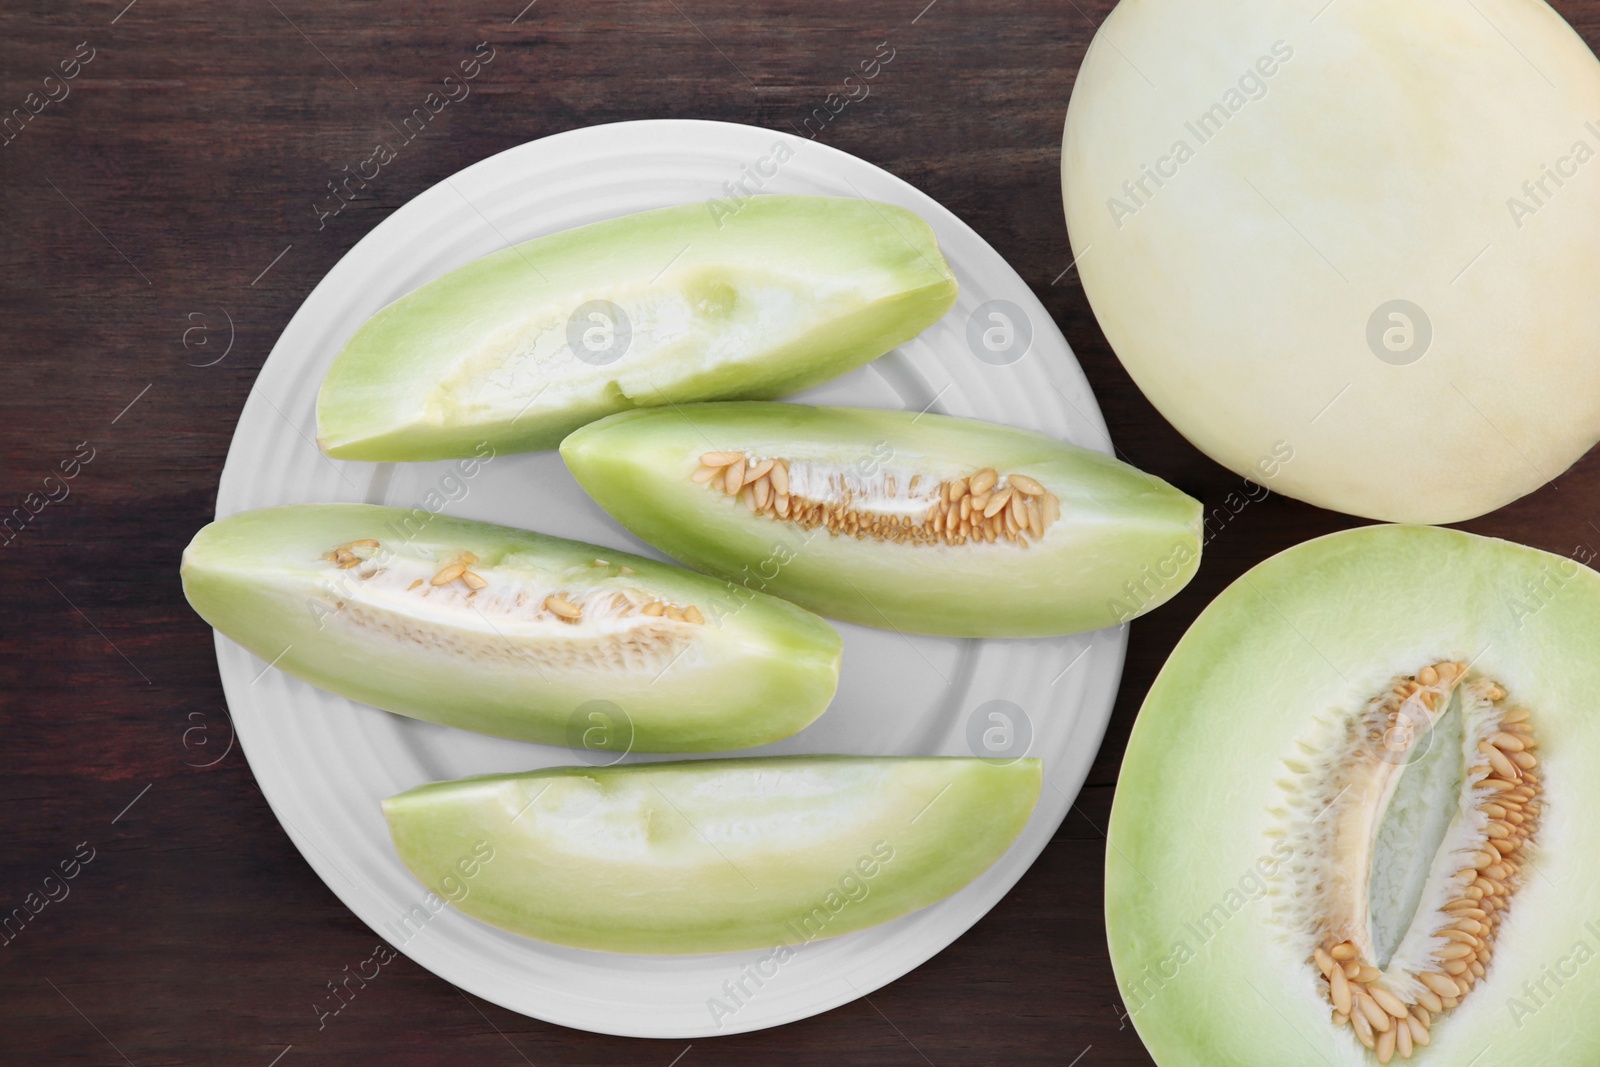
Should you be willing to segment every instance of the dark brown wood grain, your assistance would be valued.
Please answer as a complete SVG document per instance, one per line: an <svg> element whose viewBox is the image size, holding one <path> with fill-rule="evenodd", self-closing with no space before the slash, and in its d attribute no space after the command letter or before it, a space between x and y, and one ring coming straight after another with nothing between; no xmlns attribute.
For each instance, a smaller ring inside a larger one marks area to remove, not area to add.
<svg viewBox="0 0 1600 1067"><path fill-rule="evenodd" d="M707 117L793 131L881 40L896 54L870 92L823 127L817 138L889 169L950 207L996 247L1040 296L1079 355L1123 456L1217 508L1240 481L1189 446L1148 404L1111 354L1072 271L1057 178L1061 127L1076 68L1109 0L1010 3L669 0L494 2L361 2L146 0L11 0L0 14L0 113L9 112L85 42L94 52L70 88L0 147L0 258L4 361L0 368L0 504L8 511L85 442L94 455L69 487L0 550L3 578L0 912L10 912L85 841L93 856L57 901L0 948L0 1062L23 1064L681 1064L1148 1064L1118 1006L1101 925L1103 840L1118 763L1140 699L1174 642L1207 601L1250 565L1287 546L1355 521L1273 496L1215 526L1199 577L1169 605L1137 623L1111 729L1077 806L1036 865L990 915L938 957L869 998L776 1031L692 1042L623 1041L546 1025L467 996L401 957L321 1030L313 1006L329 982L370 955L377 939L312 873L274 819L229 735L209 630L186 606L176 577L180 548L211 516L217 479L243 400L281 328L328 269L386 214L456 170L518 143L586 125L642 117ZM1599 540L1600 456L1592 455L1545 489L1467 527L1562 552ZM445 110L355 202L321 225L314 204L480 40L497 50L471 97ZM1593 44L1600 41L1600 0L1564 0L1556 5ZM206 367L221 351L228 316L236 333L225 359Z"/></svg>

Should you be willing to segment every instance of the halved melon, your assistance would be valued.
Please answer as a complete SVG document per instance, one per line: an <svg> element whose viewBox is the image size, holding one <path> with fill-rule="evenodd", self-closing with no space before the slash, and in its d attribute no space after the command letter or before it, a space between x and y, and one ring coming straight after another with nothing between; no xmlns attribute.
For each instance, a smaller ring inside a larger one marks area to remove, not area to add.
<svg viewBox="0 0 1600 1067"><path fill-rule="evenodd" d="M1600 439L1600 77L1600 63L1584 40L1544 0L1306 0L1121 0L1104 20L1077 73L1065 124L1060 173L1073 254L1096 319L1128 373L1159 411L1201 451L1246 478L1284 446L1294 459L1275 467L1271 489L1322 507L1395 522L1453 523L1493 510L1557 477Z"/></svg>
<svg viewBox="0 0 1600 1067"><path fill-rule="evenodd" d="M396 461L468 456L486 441L500 453L550 448L583 423L629 408L729 397L762 398L792 393L866 363L921 332L953 305L957 285L928 224L909 210L864 199L759 195L732 213L693 203L612 219L537 239L484 257L434 280L384 308L358 330L335 359L321 387L317 408L320 444L328 454L346 459Z"/></svg>
<svg viewBox="0 0 1600 1067"><path fill-rule="evenodd" d="M668 752L736 749L776 740L802 729L826 708L836 687L842 641L823 620L783 601L653 560L535 533L413 510L352 504L306 504L244 512L210 524L198 533L183 554L183 588L193 608L213 626L267 662L331 691L401 714L499 736L589 748ZM592 701L605 703L591 730Z"/></svg>
<svg viewBox="0 0 1600 1067"><path fill-rule="evenodd" d="M806 756L652 763L594 769L570 767L425 785L386 800L383 807L400 857L425 885L471 916L523 935L574 947L633 953L706 953L762 948L791 952L807 942L859 930L934 903L965 886L998 859L1021 831L1037 801L1043 775L1038 759L1010 763L968 758L883 758Z"/></svg>
<svg viewBox="0 0 1600 1067"><path fill-rule="evenodd" d="M1177 646L1144 702L1122 767L1109 833L1106 910L1113 964L1129 1014L1158 1064L1275 1067L1292 1063L1356 1066L1408 1058L1442 1067L1586 1067L1600 1061L1600 1042L1591 1023L1600 1002L1600 861L1600 780L1590 766L1599 760L1600 576L1578 562L1499 540L1431 527L1379 526L1334 534L1285 551L1247 572L1208 607Z"/></svg>
<svg viewBox="0 0 1600 1067"><path fill-rule="evenodd" d="M761 403L721 403L622 413L577 431L562 444L561 454L584 489L634 534L682 561L839 619L909 632L973 636L1017 636L1073 633L1122 623L1167 600L1186 584L1199 564L1200 504L1162 481L1112 458L1012 427L925 413Z"/></svg>

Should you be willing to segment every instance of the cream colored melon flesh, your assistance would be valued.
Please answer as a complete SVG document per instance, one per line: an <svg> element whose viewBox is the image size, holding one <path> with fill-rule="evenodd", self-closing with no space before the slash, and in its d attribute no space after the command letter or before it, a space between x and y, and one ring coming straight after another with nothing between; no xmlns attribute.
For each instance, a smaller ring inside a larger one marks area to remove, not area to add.
<svg viewBox="0 0 1600 1067"><path fill-rule="evenodd" d="M1103 23L1079 72L1067 117L1062 167L1067 223L1084 288L1110 344L1148 398L1189 440L1219 462L1284 494L1339 511L1394 521L1441 523L1477 516L1533 491L1577 461L1600 436L1600 61L1557 13L1538 0L1333 0L1123 0Z"/></svg>

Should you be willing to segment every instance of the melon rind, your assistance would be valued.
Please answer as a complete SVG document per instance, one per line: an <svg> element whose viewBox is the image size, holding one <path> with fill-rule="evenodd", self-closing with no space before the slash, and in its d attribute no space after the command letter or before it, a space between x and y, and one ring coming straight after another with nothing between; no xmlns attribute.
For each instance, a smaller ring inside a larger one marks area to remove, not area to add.
<svg viewBox="0 0 1600 1067"><path fill-rule="evenodd" d="M1376 1062L1348 1029L1335 1028L1313 964L1274 918L1273 897L1288 888L1293 852L1274 834L1290 757L1321 715L1356 708L1396 678L1448 654L1501 683L1533 714L1545 791L1539 831L1486 974L1459 1006L1433 1023L1431 1046L1417 1050L1415 1063L1457 1067L1576 1067L1600 1060L1600 1038L1592 1024L1600 1004L1600 841L1594 826L1600 802L1600 717L1594 713L1600 677L1600 576L1575 560L1502 541L1433 527L1377 526L1333 534L1290 549L1254 567L1216 598L1181 640L1145 699L1123 762L1110 825L1106 867L1108 936L1120 994L1145 1045L1161 1067L1231 1064L1252 1067L1300 1063L1363 1067ZM1579 545L1577 559L1593 559L1593 549Z"/></svg>

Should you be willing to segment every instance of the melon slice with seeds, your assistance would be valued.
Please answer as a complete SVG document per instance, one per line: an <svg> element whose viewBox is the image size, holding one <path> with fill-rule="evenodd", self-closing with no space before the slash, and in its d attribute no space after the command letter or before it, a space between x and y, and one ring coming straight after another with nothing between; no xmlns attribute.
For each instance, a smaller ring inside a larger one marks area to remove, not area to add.
<svg viewBox="0 0 1600 1067"><path fill-rule="evenodd" d="M499 736L607 750L704 751L736 749L780 739L806 726L826 708L837 685L841 639L823 620L783 601L654 560L515 529L412 510L352 504L304 504L245 512L210 524L198 533L182 557L184 592L201 617L265 661L331 691L395 712Z"/></svg>
<svg viewBox="0 0 1600 1067"><path fill-rule="evenodd" d="M977 421L925 413L746 402L691 405L623 413L585 427L562 442L562 456L584 489L631 531L675 558L836 618L900 631L965 636L1033 636L1078 632L1122 623L1170 599L1194 574L1200 554L1200 504L1166 483L1115 459L1035 433Z"/></svg>

